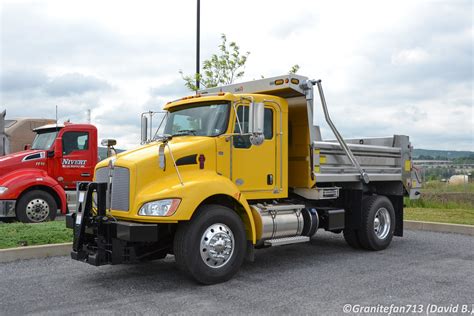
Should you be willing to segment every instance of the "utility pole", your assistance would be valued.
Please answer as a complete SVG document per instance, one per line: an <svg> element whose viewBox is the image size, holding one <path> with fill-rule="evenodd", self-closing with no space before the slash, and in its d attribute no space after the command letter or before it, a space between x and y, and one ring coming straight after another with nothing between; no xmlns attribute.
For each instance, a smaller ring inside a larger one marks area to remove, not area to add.
<svg viewBox="0 0 474 316"><path fill-rule="evenodd" d="M199 77L200 71L200 0L197 0L197 19L196 38L196 85L198 91L200 87Z"/></svg>

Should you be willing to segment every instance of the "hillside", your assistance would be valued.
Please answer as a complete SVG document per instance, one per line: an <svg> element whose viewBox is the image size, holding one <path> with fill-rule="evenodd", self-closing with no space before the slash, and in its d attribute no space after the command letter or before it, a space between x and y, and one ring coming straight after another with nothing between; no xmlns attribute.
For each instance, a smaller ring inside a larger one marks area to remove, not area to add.
<svg viewBox="0 0 474 316"><path fill-rule="evenodd" d="M421 156L430 156L433 158L437 158L437 157L450 160L452 159L470 157L474 156L474 152L472 151L463 151L441 150L418 149L417 149L415 147L414 152L412 157L416 159Z"/></svg>

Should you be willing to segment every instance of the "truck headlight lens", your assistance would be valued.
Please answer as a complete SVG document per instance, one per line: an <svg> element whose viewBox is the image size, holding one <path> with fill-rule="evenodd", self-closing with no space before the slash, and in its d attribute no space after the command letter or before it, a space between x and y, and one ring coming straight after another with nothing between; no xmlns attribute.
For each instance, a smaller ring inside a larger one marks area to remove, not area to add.
<svg viewBox="0 0 474 316"><path fill-rule="evenodd" d="M7 187L1 186L0 187L0 194L6 193L5 192L9 189Z"/></svg>
<svg viewBox="0 0 474 316"><path fill-rule="evenodd" d="M144 204L139 210L138 215L147 216L170 216L174 214L178 207L180 203L181 199L165 199L163 200L152 201Z"/></svg>

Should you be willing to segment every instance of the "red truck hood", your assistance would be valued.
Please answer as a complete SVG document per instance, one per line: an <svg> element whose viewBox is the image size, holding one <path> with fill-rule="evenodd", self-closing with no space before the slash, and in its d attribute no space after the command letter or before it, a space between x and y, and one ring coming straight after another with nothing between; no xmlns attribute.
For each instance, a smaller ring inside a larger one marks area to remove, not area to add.
<svg viewBox="0 0 474 316"><path fill-rule="evenodd" d="M29 168L37 166L36 162L45 162L46 158L46 152L43 150L27 150L18 152L3 156L0 156L0 177L14 170L22 168Z"/></svg>

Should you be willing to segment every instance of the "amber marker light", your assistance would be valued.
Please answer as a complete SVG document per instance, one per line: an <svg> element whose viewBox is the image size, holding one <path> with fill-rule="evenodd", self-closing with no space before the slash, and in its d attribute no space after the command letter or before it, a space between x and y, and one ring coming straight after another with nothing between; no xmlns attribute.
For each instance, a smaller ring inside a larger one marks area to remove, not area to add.
<svg viewBox="0 0 474 316"><path fill-rule="evenodd" d="M284 81L283 79L278 79L276 80L275 81L275 85L281 85L285 82Z"/></svg>

